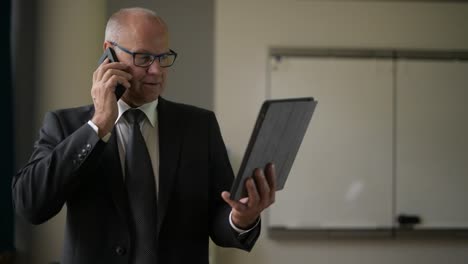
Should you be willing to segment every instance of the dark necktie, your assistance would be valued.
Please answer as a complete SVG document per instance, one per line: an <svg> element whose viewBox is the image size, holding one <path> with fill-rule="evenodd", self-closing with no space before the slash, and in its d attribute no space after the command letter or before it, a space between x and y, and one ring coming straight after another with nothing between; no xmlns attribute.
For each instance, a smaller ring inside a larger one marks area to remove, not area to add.
<svg viewBox="0 0 468 264"><path fill-rule="evenodd" d="M139 124L145 117L144 113L138 109L130 109L125 113L127 119L131 125L129 136L129 141L126 148L125 163L126 161L126 173L125 180L129 198L130 209L131 209L134 231L133 264L156 264L157 241L156 237L157 223L157 201L155 181L151 162L145 142L141 133Z"/></svg>

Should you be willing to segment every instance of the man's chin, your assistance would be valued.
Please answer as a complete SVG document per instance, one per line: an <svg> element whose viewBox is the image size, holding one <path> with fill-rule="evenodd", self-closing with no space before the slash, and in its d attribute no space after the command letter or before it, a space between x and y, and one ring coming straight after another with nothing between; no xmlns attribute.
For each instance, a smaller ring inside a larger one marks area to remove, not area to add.
<svg viewBox="0 0 468 264"><path fill-rule="evenodd" d="M122 98L126 103L133 107L137 107L155 100L159 97L162 92L162 91L161 87L149 89L145 89L148 88L144 86L142 90L141 89L139 93L135 93L135 91L131 91L131 90L125 92Z"/></svg>
<svg viewBox="0 0 468 264"><path fill-rule="evenodd" d="M141 92L145 94L145 97L149 96L152 97L156 96L156 98L161 94L164 89L163 85L159 83L157 84L143 84L142 86L142 90Z"/></svg>

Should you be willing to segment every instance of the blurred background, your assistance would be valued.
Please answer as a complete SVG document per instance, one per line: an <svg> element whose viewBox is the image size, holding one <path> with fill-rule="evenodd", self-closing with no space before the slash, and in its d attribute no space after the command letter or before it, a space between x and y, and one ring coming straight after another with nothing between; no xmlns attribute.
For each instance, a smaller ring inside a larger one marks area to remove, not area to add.
<svg viewBox="0 0 468 264"><path fill-rule="evenodd" d="M3 52L3 78L6 82L0 104L5 125L1 132L4 150L2 154L2 174L0 178L1 225L0 252L15 252L15 264L47 264L59 260L61 255L66 207L54 218L39 226L32 226L13 214L11 206L10 187L12 175L27 162L45 111L93 103L90 97L92 74L101 55L105 24L110 14L123 7L138 6L153 9L165 19L169 26L171 48L178 52L179 56L175 66L170 68L169 81L164 97L215 111L225 140L234 170L238 169L261 103L271 97L270 82L270 61L272 48L282 48L286 50L326 48L346 49L425 50L468 50L468 3L464 1L376 1L255 0L175 0L135 1L123 0L15 0L2 3L2 32L10 36L8 52ZM448 236L444 239L422 238L401 239L367 238L310 239L299 235L281 239L271 237L265 223L262 233L253 251L249 253L231 249L212 247L211 254L212 263L263 263L267 264L294 263L365 264L378 263L468 263L468 240Z"/></svg>

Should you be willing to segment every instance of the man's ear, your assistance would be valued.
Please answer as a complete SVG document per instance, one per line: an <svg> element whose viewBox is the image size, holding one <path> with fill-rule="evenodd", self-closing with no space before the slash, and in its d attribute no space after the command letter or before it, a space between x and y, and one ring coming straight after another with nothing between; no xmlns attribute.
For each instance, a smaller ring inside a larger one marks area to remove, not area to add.
<svg viewBox="0 0 468 264"><path fill-rule="evenodd" d="M104 41L103 44L103 51L104 51L109 47L113 45L108 41Z"/></svg>

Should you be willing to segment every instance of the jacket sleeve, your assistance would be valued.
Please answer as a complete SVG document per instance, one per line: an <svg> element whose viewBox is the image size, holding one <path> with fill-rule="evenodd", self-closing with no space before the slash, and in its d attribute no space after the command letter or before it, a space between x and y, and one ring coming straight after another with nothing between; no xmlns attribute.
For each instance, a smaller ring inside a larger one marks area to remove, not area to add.
<svg viewBox="0 0 468 264"><path fill-rule="evenodd" d="M231 226L229 222L229 216L232 208L221 198L221 191L229 191L231 187L234 178L232 168L229 160L224 142L221 135L219 125L213 113L210 119L210 147L211 181L211 195L214 196L212 200L213 201L212 210L214 214L210 227L212 231L210 235L212 239L217 245L225 247L233 247L242 249L247 251L251 250L260 234L260 224L255 228L249 232L239 235Z"/></svg>
<svg viewBox="0 0 468 264"><path fill-rule="evenodd" d="M16 212L33 224L43 223L57 214L68 199L85 179L89 171L94 169L98 163L98 158L104 149L105 143L101 141L92 128L86 123L72 132L67 132L71 129L65 125L65 118L53 112L48 112L45 116L42 128L40 130L38 139L35 143L33 152L28 163L14 175L12 183L12 194L13 202Z"/></svg>

